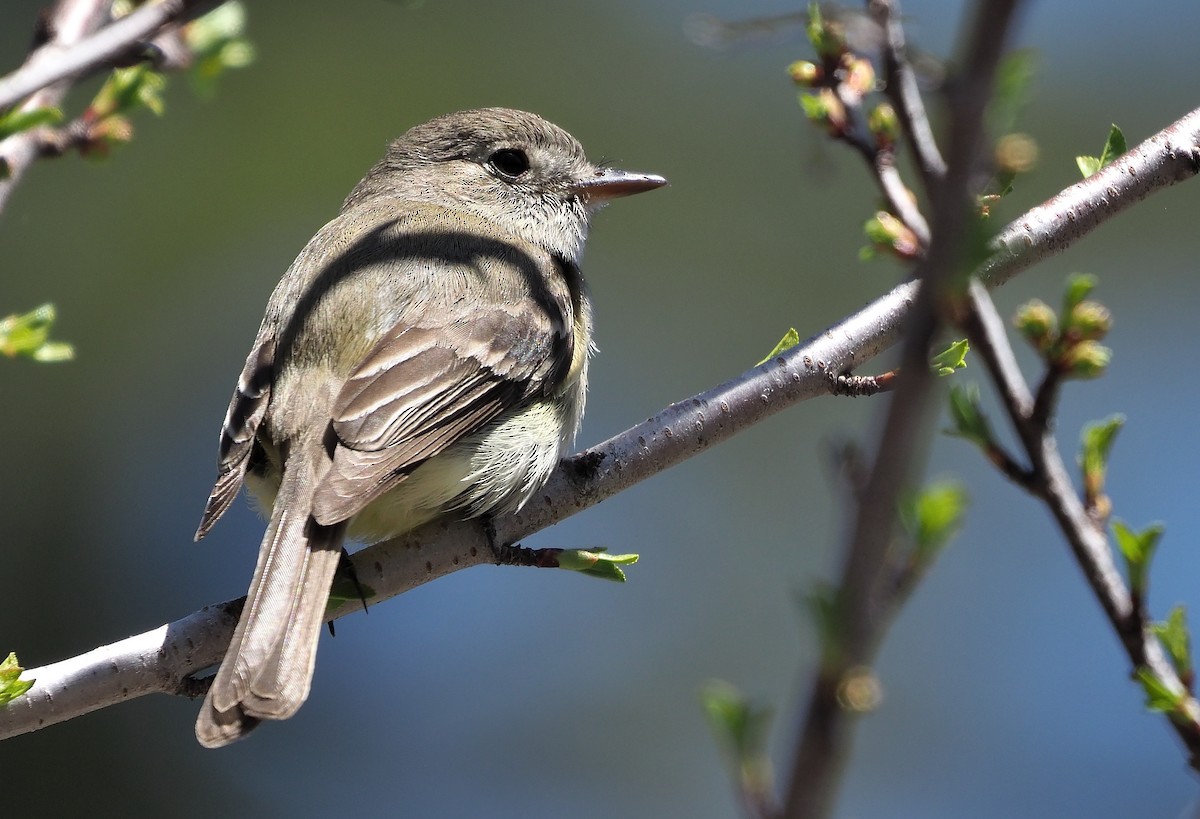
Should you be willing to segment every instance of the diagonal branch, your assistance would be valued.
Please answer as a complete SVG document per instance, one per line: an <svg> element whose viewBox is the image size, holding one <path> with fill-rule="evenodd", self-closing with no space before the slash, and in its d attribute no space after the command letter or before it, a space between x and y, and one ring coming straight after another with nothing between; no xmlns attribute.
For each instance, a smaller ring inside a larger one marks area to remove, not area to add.
<svg viewBox="0 0 1200 819"><path fill-rule="evenodd" d="M882 53L886 90L897 112L901 126L916 158L916 164L927 192L931 194L937 183L946 175L946 164L936 143L920 93L915 74L907 56L907 48L898 0L869 0L868 9L883 33Z"/></svg>
<svg viewBox="0 0 1200 819"><path fill-rule="evenodd" d="M1072 483L1049 426L1049 417L1035 413L1029 387L1016 364L1015 357L991 297L983 286L973 281L968 295L969 305L964 324L974 348L978 351L1002 398L1011 423L1033 464L1032 481L1021 486L1044 502L1053 515L1089 585L1117 635L1134 669L1147 666L1164 686L1187 703L1185 720L1178 715L1169 721L1189 751L1193 768L1200 766L1200 709L1149 628L1144 611L1139 610L1115 563L1107 537L1087 511Z"/></svg>
<svg viewBox="0 0 1200 819"><path fill-rule="evenodd" d="M518 515L494 521L497 543L512 543L599 502L718 443L784 409L829 391L830 377L857 368L897 342L919 287L908 281L852 315L766 363L708 391L668 407L650 419L564 462L544 489ZM218 661L232 634L239 600L210 607L155 631L67 661L29 670L24 676L39 681L28 693L0 709L0 738L25 733L136 696L154 692L175 694L184 688L183 677ZM1032 265L1063 250L1111 216L1145 196L1200 172L1200 109L1136 147L1091 178L1076 185L1010 224L996 240L1000 253L981 267L980 275L988 285L1000 284ZM476 523L434 524L413 535L368 547L353 556L360 580L374 590L376 603L461 568L493 562L485 529ZM338 618L358 608L349 603L333 615ZM1084 207L1091 196L1099 216Z"/></svg>

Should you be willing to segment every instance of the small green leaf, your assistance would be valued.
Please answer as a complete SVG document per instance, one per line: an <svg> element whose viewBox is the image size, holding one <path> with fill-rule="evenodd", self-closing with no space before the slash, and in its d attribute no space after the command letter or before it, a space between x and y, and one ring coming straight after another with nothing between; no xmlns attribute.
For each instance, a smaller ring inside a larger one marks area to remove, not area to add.
<svg viewBox="0 0 1200 819"><path fill-rule="evenodd" d="M964 438L987 450L994 445L994 439L987 416L982 409L978 386L973 384L967 385L956 384L951 388L949 396L950 412L954 427L946 433Z"/></svg>
<svg viewBox="0 0 1200 819"><path fill-rule="evenodd" d="M754 794L767 794L771 781L771 766L766 750L766 741L772 716L771 709L750 703L732 684L719 680L713 680L704 685L700 693L700 699L713 734L722 747L733 775L742 789Z"/></svg>
<svg viewBox="0 0 1200 819"><path fill-rule="evenodd" d="M809 6L806 33L817 54L824 58L837 57L845 51L846 47L843 31L835 22L824 20L818 2L811 2Z"/></svg>
<svg viewBox="0 0 1200 819"><path fill-rule="evenodd" d="M1114 124L1112 124L1100 157L1086 156L1077 156L1076 161L1083 178L1089 177L1127 151L1126 141L1120 128Z"/></svg>
<svg viewBox="0 0 1200 819"><path fill-rule="evenodd" d="M968 339L963 339L953 343L945 350L933 357L931 366L937 375L942 376L952 375L957 369L966 368L965 356L970 350Z"/></svg>
<svg viewBox="0 0 1200 819"><path fill-rule="evenodd" d="M789 329L768 355L754 366L760 366L771 360L800 343L800 338L795 328L789 328Z"/></svg>
<svg viewBox="0 0 1200 819"><path fill-rule="evenodd" d="M114 69L91 103L91 116L99 120L118 114L129 113L139 107L145 107L158 115L163 114L164 106L161 94L167 82L164 76L144 63L127 68Z"/></svg>
<svg viewBox="0 0 1200 819"><path fill-rule="evenodd" d="M1159 541L1165 530L1163 524L1154 524L1139 532L1134 532L1121 520L1113 520L1111 528L1118 547L1126 562L1131 590L1145 600L1147 591L1149 567Z"/></svg>
<svg viewBox="0 0 1200 819"><path fill-rule="evenodd" d="M937 555L957 533L962 525L969 499L964 486L955 482L939 482L930 485L900 503L900 522L913 541L919 562L926 563Z"/></svg>
<svg viewBox="0 0 1200 819"><path fill-rule="evenodd" d="M841 621L837 589L831 584L817 580L802 597L803 604L809 611L816 629L822 652L822 663L827 667L832 666L840 651Z"/></svg>
<svg viewBox="0 0 1200 819"><path fill-rule="evenodd" d="M1142 686L1146 696L1146 707L1151 710L1169 714L1180 712L1186 700L1186 693L1174 691L1155 675L1151 669L1145 666L1140 666L1136 671L1136 676Z"/></svg>
<svg viewBox="0 0 1200 819"><path fill-rule="evenodd" d="M1097 284L1096 277L1090 274L1075 273L1068 276L1065 287L1062 312L1062 316L1069 316L1078 304L1084 300L1095 288Z"/></svg>
<svg viewBox="0 0 1200 819"><path fill-rule="evenodd" d="M1098 171L1100 167L1100 160L1098 157L1083 155L1078 155L1076 159L1077 166L1083 178L1089 177Z"/></svg>
<svg viewBox="0 0 1200 819"><path fill-rule="evenodd" d="M1079 463L1084 477L1085 489L1090 497L1098 496L1103 490L1110 452L1118 432L1122 429L1126 419L1123 415L1117 414L1104 420L1086 425L1082 430Z"/></svg>
<svg viewBox="0 0 1200 819"><path fill-rule="evenodd" d="M55 124L61 121L63 116L61 111L56 108L43 107L26 111L15 109L0 115L0 141L20 132L45 125Z"/></svg>
<svg viewBox="0 0 1200 819"><path fill-rule="evenodd" d="M1008 53L997 65L995 77L993 99L989 102L988 117L991 129L995 133L1003 133L1011 130L1016 124L1020 111L1024 108L1031 96L1030 88L1036 74L1037 52L1032 49L1019 49Z"/></svg>
<svg viewBox="0 0 1200 819"><path fill-rule="evenodd" d="M24 669L20 666L15 653L10 653L4 661L0 663L0 706L4 706L9 702L22 695L31 688L36 680L20 680L19 678Z"/></svg>
<svg viewBox="0 0 1200 819"><path fill-rule="evenodd" d="M26 356L38 361L50 362L69 360L75 355L70 344L50 341L48 337L56 317L55 307L51 304L45 304L23 315L11 315L0 320L0 354L10 357Z"/></svg>
<svg viewBox="0 0 1200 819"><path fill-rule="evenodd" d="M1112 123L1100 160L1100 167L1105 167L1121 155L1127 151L1127 146L1126 141L1120 128L1116 125Z"/></svg>
<svg viewBox="0 0 1200 819"><path fill-rule="evenodd" d="M1186 609L1181 605L1176 605L1170 612L1166 621L1152 624L1151 628L1162 644L1170 657L1177 672L1186 684L1193 676L1193 665L1190 646L1190 634L1186 619Z"/></svg>
<svg viewBox="0 0 1200 819"><path fill-rule="evenodd" d="M621 554L611 555L606 553L606 549L602 547L590 550L574 549L563 549L557 556L558 568L574 571L593 577L618 582L625 582L627 577L619 566L635 564L640 556L636 554Z"/></svg>

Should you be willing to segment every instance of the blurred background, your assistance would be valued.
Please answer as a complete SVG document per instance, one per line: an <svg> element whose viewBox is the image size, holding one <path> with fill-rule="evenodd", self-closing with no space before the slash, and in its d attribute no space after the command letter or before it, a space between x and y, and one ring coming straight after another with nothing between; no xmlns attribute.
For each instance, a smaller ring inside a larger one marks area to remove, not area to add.
<svg viewBox="0 0 1200 819"><path fill-rule="evenodd" d="M218 426L271 287L392 137L433 115L479 105L535 110L574 133L593 156L669 177L670 189L619 203L596 219L585 266L597 304L599 348L580 446L595 443L755 364L790 326L807 338L892 286L902 268L856 260L876 194L857 158L806 124L784 67L811 52L796 27L714 50L686 34L692 14L735 20L798 11L801 4L726 0L502 2L352 0L337 4L275 0L247 4L257 63L223 78L214 100L201 100L173 76L164 118L138 115L136 139L103 164L71 157L34 166L0 221L0 315L56 302L59 337L77 345L77 360L55 366L0 360L0 413L8 467L0 472L3 585L0 646L33 667L80 653L245 592L264 524L241 501L201 545L190 541L213 478ZM696 696L706 679L725 678L778 713L772 740L777 765L788 764L796 709L817 654L801 594L835 569L846 510L821 458L831 439L872 440L884 401L827 398L806 403L527 542L530 546L604 546L642 554L624 587L560 573L483 566L448 577L339 623L337 639L324 639L311 699L298 716L219 753L200 749L191 733L198 703L166 697L140 699L0 744L0 790L12 815L278 816L343 813L433 817L731 817L739 810ZM878 662L885 701L862 723L836 814L847 817L1180 816L1195 812L1196 781L1163 718L1146 713L1124 657L1047 514L956 439L936 440L929 475L961 478L974 496L966 527L900 616ZM1109 484L1118 516L1137 527L1161 518L1168 526L1152 576L1153 611L1200 603L1196 379L1178 372L1193 355L1200 182L1162 192L997 294L1004 313L1034 295L1056 304L1069 271L1093 272L1116 318L1111 375L1067 389L1058 427L1069 454L1085 421L1125 412ZM1189 0L1136 3L1069 1L1029 4L1016 39L1039 53L1034 95L1019 125L1040 143L1040 164L998 211L1005 221L1078 179L1074 156L1098 153L1113 121L1134 145L1194 107L1200 6ZM968 4L905 0L910 40L934 55L953 55ZM19 65L41 0L7 0L0 29L0 71ZM93 81L72 96L77 111L96 89Z"/></svg>

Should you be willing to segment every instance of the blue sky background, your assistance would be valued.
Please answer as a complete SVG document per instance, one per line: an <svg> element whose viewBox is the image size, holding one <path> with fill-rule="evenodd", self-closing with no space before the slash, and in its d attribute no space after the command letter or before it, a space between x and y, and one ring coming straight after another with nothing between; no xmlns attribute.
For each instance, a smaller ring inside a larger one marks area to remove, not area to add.
<svg viewBox="0 0 1200 819"><path fill-rule="evenodd" d="M258 63L225 79L215 100L200 101L176 78L162 119L139 117L137 140L102 165L71 158L34 167L0 221L0 314L54 300L79 359L58 367L0 361L7 463L0 477L5 604L0 610L0 647L34 666L77 654L245 592L263 522L241 502L200 546L190 541L212 479L218 425L271 287L392 136L436 114L482 104L533 109L572 131L595 157L668 176L671 188L618 204L597 218L584 267L595 295L600 349L580 445L597 442L758 362L790 326L810 336L890 287L902 269L857 261L862 226L877 198L857 159L805 124L783 67L808 53L797 31L716 52L688 41L684 21L700 11L731 19L795 11L795 4L717 2L342 2L275 2L248 4ZM202 751L191 735L197 704L180 699L146 698L0 744L3 797L15 815L313 815L340 812L425 817L731 817L737 807L696 698L704 680L725 678L776 710L775 760L786 766L797 704L816 658L816 640L797 597L834 569L846 511L820 460L830 439L871 440L883 402L826 398L809 402L530 540L527 545L602 545L643 555L623 588L561 573L483 567L459 573L339 623L337 639L324 640L311 700L296 718L221 752ZM1164 720L1144 712L1122 653L1045 512L992 471L960 440L936 440L929 475L961 478L974 498L967 526L899 618L877 665L886 698L862 724L836 815L850 817L1183 816L1195 813L1196 781ZM1197 182L1159 194L997 294L1005 313L1033 295L1055 303L1068 272L1093 272L1115 317L1111 376L1067 389L1058 425L1069 454L1085 421L1125 413L1109 485L1118 516L1137 526L1162 519L1168 526L1152 578L1152 609L1200 603L1195 354ZM1041 162L1000 210L1005 221L1076 180L1075 154L1098 152L1112 121L1135 143L1197 106L1196 3L1029 3L1015 44L1038 50L1039 77L1020 126L1040 143ZM910 39L933 54L954 55L962 4L906 1ZM0 25L0 67L19 63L38 3L14 0Z"/></svg>

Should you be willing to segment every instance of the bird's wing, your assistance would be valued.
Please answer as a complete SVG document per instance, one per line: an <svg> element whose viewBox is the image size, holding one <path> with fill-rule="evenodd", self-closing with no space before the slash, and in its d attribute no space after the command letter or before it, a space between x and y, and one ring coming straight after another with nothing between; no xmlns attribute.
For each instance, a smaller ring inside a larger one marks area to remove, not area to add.
<svg viewBox="0 0 1200 819"><path fill-rule="evenodd" d="M220 437L218 460L218 476L205 508L195 539L200 540L227 510L242 485L257 429L267 409L273 377L276 342L273 334L261 332L247 359L225 417Z"/></svg>
<svg viewBox="0 0 1200 819"><path fill-rule="evenodd" d="M331 469L322 480L313 503L313 517L324 526L345 520L408 476L413 469L557 380L569 368L573 353L571 302L558 303L517 293L507 299L465 297L444 299L425 316L402 320L390 327L348 376L333 404L331 427L335 437ZM496 270L489 265L516 264L523 269L535 261L526 257L517 263L507 253L469 263L479 265L468 278L480 282L495 281ZM547 256L544 265L558 264ZM526 268L516 275L530 275Z"/></svg>

